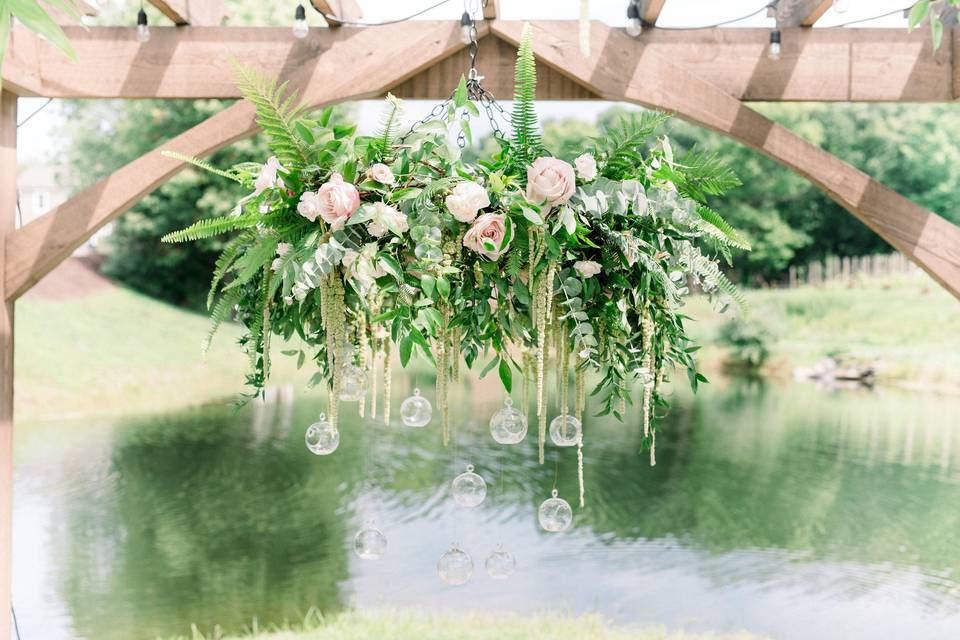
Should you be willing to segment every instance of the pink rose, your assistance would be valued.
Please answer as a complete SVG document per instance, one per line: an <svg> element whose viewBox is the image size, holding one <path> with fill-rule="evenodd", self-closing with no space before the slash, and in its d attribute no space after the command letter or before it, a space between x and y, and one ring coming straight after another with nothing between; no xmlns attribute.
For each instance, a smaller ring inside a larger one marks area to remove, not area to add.
<svg viewBox="0 0 960 640"><path fill-rule="evenodd" d="M312 222L315 222L321 211L321 202L318 193L310 191L303 193L297 206L298 213Z"/></svg>
<svg viewBox="0 0 960 640"><path fill-rule="evenodd" d="M508 223L504 216L499 214L487 213L478 217L463 237L463 246L476 252L491 260L496 260L508 249L512 236Z"/></svg>
<svg viewBox="0 0 960 640"><path fill-rule="evenodd" d="M395 179L394 175L389 167L382 163L376 163L368 168L366 175L369 179L385 185L392 185L395 183Z"/></svg>
<svg viewBox="0 0 960 640"><path fill-rule="evenodd" d="M322 185L317 192L319 203L319 216L334 229L342 228L347 220L360 206L359 192L353 184L345 182L339 173L333 173L329 181Z"/></svg>
<svg viewBox="0 0 960 640"><path fill-rule="evenodd" d="M480 210L490 205L489 197L483 186L474 182L461 182L455 186L445 200L446 206L455 219L461 222L470 223L476 218Z"/></svg>
<svg viewBox="0 0 960 640"><path fill-rule="evenodd" d="M278 171L284 173L288 173L288 170L282 166L276 156L271 156L262 167L255 181L255 187L254 196L258 196L264 191L271 188L284 188L284 183L282 178L278 177Z"/></svg>
<svg viewBox="0 0 960 640"><path fill-rule="evenodd" d="M575 192L575 176L573 167L565 161L551 157L539 157L527 168L527 198L532 202L545 202L550 206L566 203Z"/></svg>
<svg viewBox="0 0 960 640"><path fill-rule="evenodd" d="M575 161L576 170L581 179L587 182L594 180L597 175L597 164L595 158L589 153L584 153L576 158Z"/></svg>

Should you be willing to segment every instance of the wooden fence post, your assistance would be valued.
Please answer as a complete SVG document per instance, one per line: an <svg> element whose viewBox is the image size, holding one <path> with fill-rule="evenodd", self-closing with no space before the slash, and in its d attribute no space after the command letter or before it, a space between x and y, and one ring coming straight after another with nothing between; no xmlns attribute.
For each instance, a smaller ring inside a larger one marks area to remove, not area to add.
<svg viewBox="0 0 960 640"><path fill-rule="evenodd" d="M11 636L12 531L13 483L13 436L14 302L7 300L3 294L0 298L0 640L9 640ZM16 126L17 116L17 96L10 92L0 90L0 293L4 293L5 276L4 271L7 235L14 230L16 221L17 191Z"/></svg>

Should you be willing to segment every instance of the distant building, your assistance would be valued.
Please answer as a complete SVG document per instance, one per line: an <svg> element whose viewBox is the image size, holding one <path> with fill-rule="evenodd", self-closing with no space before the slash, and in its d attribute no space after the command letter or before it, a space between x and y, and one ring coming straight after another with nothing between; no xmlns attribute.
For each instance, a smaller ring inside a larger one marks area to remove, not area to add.
<svg viewBox="0 0 960 640"><path fill-rule="evenodd" d="M36 164L24 167L20 170L18 177L18 205L19 209L18 226L26 225L50 210L66 201L71 194L62 185L62 174L66 169L53 165ZM90 240L77 250L80 255L95 252L97 242L109 234L109 225L96 233Z"/></svg>

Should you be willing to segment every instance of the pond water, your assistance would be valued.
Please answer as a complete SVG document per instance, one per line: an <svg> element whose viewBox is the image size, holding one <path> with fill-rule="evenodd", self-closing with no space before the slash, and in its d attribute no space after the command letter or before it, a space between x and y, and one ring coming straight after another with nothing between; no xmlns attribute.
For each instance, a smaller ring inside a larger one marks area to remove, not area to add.
<svg viewBox="0 0 960 640"><path fill-rule="evenodd" d="M575 505L577 466L575 449L548 448L547 465L536 465L536 433L512 448L498 447L488 435L486 420L503 402L493 383L466 383L452 395L456 445L442 447L437 424L417 430L357 419L353 407L344 408L340 450L330 457L316 458L304 448L303 431L322 409L321 394L277 390L265 404L245 408L211 407L146 418L18 425L15 479L14 600L23 640L73 638L137 640L188 632L191 622L205 629L218 622L228 630L298 618L313 605L330 612L346 607L416 607L447 612L599 612L618 624L661 624L696 631L747 630L777 638L960 638L960 399L888 391L822 392L810 386L740 382L706 386L696 398L679 392L659 438L656 468L638 453L637 415L625 423L590 418L585 429L586 503L566 533L548 534L537 527L536 508L554 486ZM467 586L449 587L437 579L436 559L455 539L472 555L478 570ZM472 511L454 506L448 494L449 481L470 462L489 484L486 502ZM374 518L390 540L387 555L379 561L362 561L352 552L352 536L366 518ZM517 572L507 581L494 581L482 571L483 561L499 541L517 558ZM410 379L394 383L394 412L413 386Z"/></svg>

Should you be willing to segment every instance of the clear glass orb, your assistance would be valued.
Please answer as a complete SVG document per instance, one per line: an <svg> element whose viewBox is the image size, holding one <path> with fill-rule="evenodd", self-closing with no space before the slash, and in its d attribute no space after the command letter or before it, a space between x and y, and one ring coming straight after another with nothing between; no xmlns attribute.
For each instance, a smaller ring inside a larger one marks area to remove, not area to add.
<svg viewBox="0 0 960 640"><path fill-rule="evenodd" d="M485 562L485 567L489 576L495 579L505 579L514 573L516 566L516 562L513 556L504 550L502 545L498 545L496 549L489 555Z"/></svg>
<svg viewBox="0 0 960 640"><path fill-rule="evenodd" d="M306 431L305 438L306 445L309 450L316 455L328 455L334 452L339 445L340 437L338 430L330 422L326 420L325 415L321 413L317 422L310 425Z"/></svg>
<svg viewBox="0 0 960 640"><path fill-rule="evenodd" d="M452 492L455 502L459 505L465 507L475 507L482 503L486 494L486 485L484 479L479 475L475 473L473 465L467 465L466 472L457 476L452 483Z"/></svg>
<svg viewBox="0 0 960 640"><path fill-rule="evenodd" d="M527 420L523 413L512 406L512 399L507 398L505 406L492 415L489 423L491 435L497 443L509 445L521 442L527 434Z"/></svg>
<svg viewBox="0 0 960 640"><path fill-rule="evenodd" d="M341 367L340 376L340 387L339 398L344 401L359 401L364 397L367 385L367 375L361 368L353 364L349 363Z"/></svg>
<svg viewBox="0 0 960 640"><path fill-rule="evenodd" d="M573 517L572 509L567 501L558 497L558 492L555 488L552 492L552 497L544 501L540 506L538 512L538 519L541 526L544 530L551 532L558 532L566 530L571 526Z"/></svg>
<svg viewBox="0 0 960 640"><path fill-rule="evenodd" d="M373 521L368 521L363 527L355 536L354 541L354 550L358 557L362 559L369 560L379 559L385 554L387 547L387 537L376 527Z"/></svg>
<svg viewBox="0 0 960 640"><path fill-rule="evenodd" d="M563 447L573 446L577 444L580 438L582 426L580 421L575 417L568 414L561 414L553 419L550 424L549 430L551 439L555 445Z"/></svg>
<svg viewBox="0 0 960 640"><path fill-rule="evenodd" d="M459 548L457 544L453 544L451 548L442 555L438 561L437 570L439 577L446 583L452 585L462 585L469 581L472 576L474 566L472 559L469 554Z"/></svg>
<svg viewBox="0 0 960 640"><path fill-rule="evenodd" d="M430 422L432 415L432 407L430 402L425 397L421 396L421 391L417 388L412 396L406 398L400 405L400 413L401 419L404 425L410 427L424 427Z"/></svg>

